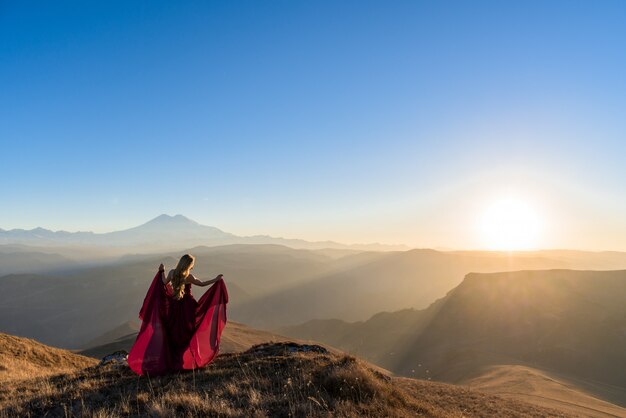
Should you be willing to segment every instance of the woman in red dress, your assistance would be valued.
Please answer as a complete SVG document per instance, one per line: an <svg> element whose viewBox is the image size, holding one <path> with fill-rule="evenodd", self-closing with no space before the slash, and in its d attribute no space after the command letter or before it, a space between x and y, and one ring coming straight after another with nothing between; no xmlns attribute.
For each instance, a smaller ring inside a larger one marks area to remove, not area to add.
<svg viewBox="0 0 626 418"><path fill-rule="evenodd" d="M204 367L218 354L221 333L226 323L226 305L228 301L227 289L221 274L212 280L200 281L191 274L195 260L193 256L186 254L180 258L177 267L166 274L162 263L152 282L144 301L139 317L143 321L140 331L128 357L128 363L131 369L138 374L159 375L184 370L189 370ZM191 293L191 284L202 286L213 284L197 302Z"/></svg>

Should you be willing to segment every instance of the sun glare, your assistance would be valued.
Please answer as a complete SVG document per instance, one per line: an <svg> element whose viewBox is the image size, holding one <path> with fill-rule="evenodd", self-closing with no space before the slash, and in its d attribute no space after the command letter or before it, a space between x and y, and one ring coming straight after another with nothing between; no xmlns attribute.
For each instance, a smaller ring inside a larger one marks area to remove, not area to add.
<svg viewBox="0 0 626 418"><path fill-rule="evenodd" d="M480 234L484 245L491 250L509 251L518 250L527 250L537 248L541 228L540 220L535 210L524 200L513 197L507 197L496 201L485 211L479 223Z"/></svg>

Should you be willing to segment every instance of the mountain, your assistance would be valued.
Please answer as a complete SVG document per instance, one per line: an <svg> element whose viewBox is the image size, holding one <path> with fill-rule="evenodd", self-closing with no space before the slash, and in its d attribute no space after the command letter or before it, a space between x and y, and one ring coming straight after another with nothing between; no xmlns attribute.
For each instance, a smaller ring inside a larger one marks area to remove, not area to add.
<svg viewBox="0 0 626 418"><path fill-rule="evenodd" d="M39 227L31 230L18 229L6 230L0 229L0 245L18 244L36 246L76 246L99 247L120 247L133 248L142 253L158 251L177 250L201 245L212 246L235 244L274 244L283 245L294 248L311 249L344 249L377 251L404 250L408 247L401 245L363 244L348 245L330 241L318 242L312 242L296 239L277 238L268 236L256 236L242 237L231 234L214 227L202 225L180 214L173 216L163 214L139 226L124 230L105 233L53 231Z"/></svg>
<svg viewBox="0 0 626 418"><path fill-rule="evenodd" d="M494 372L496 366L508 367L509 377L504 379L501 368L498 379L521 382L525 381L511 376L516 369L510 366L523 366L532 370L536 381L541 377L575 387L583 394L626 406L626 271L585 271L549 270L467 275L461 284L425 310L406 310L376 315L364 322L350 323L342 321L311 321L298 326L282 328L278 332L290 336L321 341L360 356L401 375L439 380L453 383L482 382L484 388L498 373Z"/></svg>
<svg viewBox="0 0 626 418"><path fill-rule="evenodd" d="M495 354L523 363L619 386L626 387L626 280L626 271L601 272L554 270L550 271L530 271L489 274L468 274L460 286L452 291L429 323L395 362L394 370L407 375L417 363L427 364L431 373L449 380L456 378L450 368L450 355L456 355L459 368L472 368L484 361L489 361Z"/></svg>
<svg viewBox="0 0 626 418"><path fill-rule="evenodd" d="M46 369L57 367L46 363L40 364L41 374L28 379L7 374L0 390L0 408L4 416L284 416L339 416L348 417L379 416L412 417L416 416L435 417L479 416L484 417L561 417L557 411L449 385L425 381L394 378L353 357L327 352L323 347L290 343L270 343L257 345L243 352L219 355L208 367L196 371L161 377L138 377L125 366L94 366L95 361L63 350L48 348L30 340L0 335L0 338L12 338L17 349L13 359L18 360L21 352L28 352L35 346L37 351L28 358L35 362L51 353L76 360L76 364L54 375ZM12 362L10 356L3 361Z"/></svg>

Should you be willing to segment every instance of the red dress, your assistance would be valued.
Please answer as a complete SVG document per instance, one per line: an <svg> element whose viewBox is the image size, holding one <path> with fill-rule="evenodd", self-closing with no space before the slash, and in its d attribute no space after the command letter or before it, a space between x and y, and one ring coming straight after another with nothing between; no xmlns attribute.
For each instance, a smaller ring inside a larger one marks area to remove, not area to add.
<svg viewBox="0 0 626 418"><path fill-rule="evenodd" d="M143 321L138 336L128 356L128 363L131 369L140 375L162 375L167 373L204 367L218 354L220 337L226 322L226 305L228 301L228 294L224 281L220 279L212 285L197 302L191 293L191 284L186 284L183 298L179 300L173 299L171 286L162 284L161 274L157 273L148 291L139 315Z"/></svg>

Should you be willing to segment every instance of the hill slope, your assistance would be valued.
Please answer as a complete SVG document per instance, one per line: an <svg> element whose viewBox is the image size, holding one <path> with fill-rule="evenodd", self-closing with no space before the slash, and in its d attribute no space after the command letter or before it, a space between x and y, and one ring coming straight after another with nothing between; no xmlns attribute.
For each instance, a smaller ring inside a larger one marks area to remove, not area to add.
<svg viewBox="0 0 626 418"><path fill-rule="evenodd" d="M494 366L525 366L531 368L535 376L557 373L564 385L570 385L580 392L576 396L590 395L626 406L626 322L626 271L605 272L552 270L467 275L462 284L425 310L408 310L379 314L364 322L348 323L341 321L315 321L280 329L281 334L321 341L363 357L379 365L402 375L460 383L485 375Z"/></svg>
<svg viewBox="0 0 626 418"><path fill-rule="evenodd" d="M205 369L158 378L139 378L126 367L95 366L47 378L13 381L0 387L0 417L25 416L190 416L342 416L351 417L373 416L415 417L489 416L508 417L517 416L540 417L560 416L556 411L443 384L392 378L374 370L367 363L348 356L331 354L316 346L304 346L290 343L256 345L246 352L221 355Z"/></svg>
<svg viewBox="0 0 626 418"><path fill-rule="evenodd" d="M568 415L583 415L589 417L626 416L626 409L592 395L591 392L602 393L606 399L626 399L626 388L613 387L595 382L588 382L577 379L570 379L529 367L516 365L501 365L489 367L479 375L461 382L463 386L508 398L526 401L535 404L548 407L562 411Z"/></svg>
<svg viewBox="0 0 626 418"><path fill-rule="evenodd" d="M97 364L95 360L60 349L50 347L33 340L0 333L0 382L5 382L11 380L27 379L61 373L73 372Z"/></svg>

